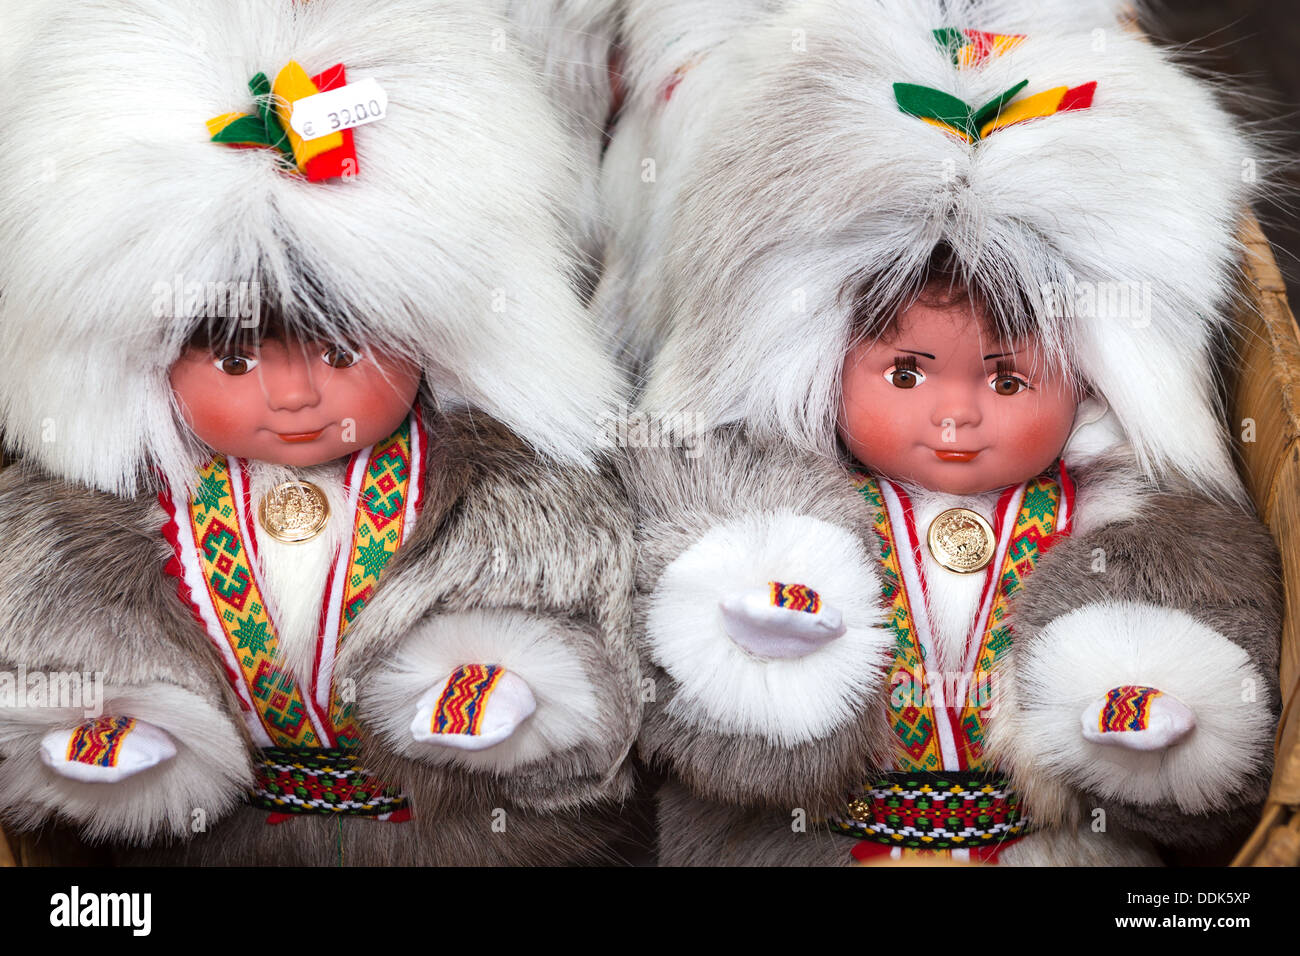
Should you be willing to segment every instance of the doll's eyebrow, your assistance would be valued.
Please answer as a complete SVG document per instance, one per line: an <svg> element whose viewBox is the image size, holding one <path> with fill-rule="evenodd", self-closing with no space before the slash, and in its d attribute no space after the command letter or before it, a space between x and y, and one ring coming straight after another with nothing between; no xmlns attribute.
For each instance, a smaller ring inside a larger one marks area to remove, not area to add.
<svg viewBox="0 0 1300 956"><path fill-rule="evenodd" d="M899 349L899 351L903 353L921 356L931 360L935 359L934 355L927 353L913 350Z"/></svg>
<svg viewBox="0 0 1300 956"><path fill-rule="evenodd" d="M997 353L983 356L983 360L987 361L992 359L1005 357L1015 355L1019 350L1009 352Z"/></svg>

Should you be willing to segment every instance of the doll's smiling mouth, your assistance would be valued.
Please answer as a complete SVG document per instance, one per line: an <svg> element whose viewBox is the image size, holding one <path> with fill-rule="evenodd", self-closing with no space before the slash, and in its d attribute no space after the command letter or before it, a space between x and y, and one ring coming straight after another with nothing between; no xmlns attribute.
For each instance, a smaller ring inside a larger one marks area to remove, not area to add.
<svg viewBox="0 0 1300 956"><path fill-rule="evenodd" d="M276 433L280 440L287 443L302 443L314 441L322 435L324 428L312 432L290 433Z"/></svg>
<svg viewBox="0 0 1300 956"><path fill-rule="evenodd" d="M935 450L935 455L941 460L947 462L970 462L980 453L979 450L968 451L960 450Z"/></svg>

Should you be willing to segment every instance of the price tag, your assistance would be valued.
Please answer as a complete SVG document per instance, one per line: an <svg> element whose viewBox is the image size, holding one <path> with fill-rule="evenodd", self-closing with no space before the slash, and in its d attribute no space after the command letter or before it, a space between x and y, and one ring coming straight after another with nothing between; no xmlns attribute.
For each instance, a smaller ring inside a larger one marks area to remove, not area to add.
<svg viewBox="0 0 1300 956"><path fill-rule="evenodd" d="M385 118L388 104L386 93L375 78L367 78L337 89L314 94L294 102L289 120L291 128L306 142Z"/></svg>

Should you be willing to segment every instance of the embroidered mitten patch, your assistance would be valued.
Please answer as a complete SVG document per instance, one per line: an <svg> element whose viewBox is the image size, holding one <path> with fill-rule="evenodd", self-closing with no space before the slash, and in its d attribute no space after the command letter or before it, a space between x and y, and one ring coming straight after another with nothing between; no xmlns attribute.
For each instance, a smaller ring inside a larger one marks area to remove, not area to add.
<svg viewBox="0 0 1300 956"><path fill-rule="evenodd" d="M121 780L157 765L175 756L176 748L169 735L157 727L134 718L106 715L88 721L71 730L63 729L50 732L42 738L40 750L42 761L60 775L85 782L109 783Z"/></svg>
<svg viewBox="0 0 1300 956"><path fill-rule="evenodd" d="M410 730L415 741L473 751L486 749L508 738L536 709L536 701L526 682L517 675L498 665L469 664L459 667L443 682L432 688L421 697Z"/></svg>
<svg viewBox="0 0 1300 956"><path fill-rule="evenodd" d="M1194 713L1178 700L1155 688L1143 685L1123 685L1110 690L1086 709L1082 718L1084 738L1091 742L1137 750L1154 750L1172 746L1193 730L1196 723Z"/></svg>
<svg viewBox="0 0 1300 956"><path fill-rule="evenodd" d="M770 582L765 586L723 599L720 603L724 628L733 641L754 655L767 658L791 658L805 656L846 632L840 611L825 604L820 594L809 586L796 583Z"/></svg>

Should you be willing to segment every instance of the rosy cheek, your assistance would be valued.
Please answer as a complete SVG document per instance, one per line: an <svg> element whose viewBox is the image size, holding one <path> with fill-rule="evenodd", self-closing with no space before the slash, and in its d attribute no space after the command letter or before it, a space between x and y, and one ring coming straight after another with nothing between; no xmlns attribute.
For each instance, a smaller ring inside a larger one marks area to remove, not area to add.
<svg viewBox="0 0 1300 956"><path fill-rule="evenodd" d="M894 459L910 446L914 437L906 400L909 392L890 385L873 367L862 366L846 367L843 383L842 404L839 433L846 446L863 464L882 470L893 470Z"/></svg>
<svg viewBox="0 0 1300 956"><path fill-rule="evenodd" d="M1030 413L1019 417L1007 438L1007 446L1014 454L1028 462L1046 462L1055 458L1063 449L1074 414L1073 403L1061 401L1052 401L1033 409Z"/></svg>
<svg viewBox="0 0 1300 956"><path fill-rule="evenodd" d="M212 367L207 357L200 359L183 359L174 365L170 374L170 382L185 419L196 434L207 443L216 446L223 444L227 438L246 432L248 420L264 402L256 382L251 381L256 372L249 373L248 382L225 375Z"/></svg>
<svg viewBox="0 0 1300 956"><path fill-rule="evenodd" d="M364 428L376 428L380 430L395 426L410 410L419 381L418 373L402 367L379 367L369 365L350 370L352 374L338 376L334 381L340 384L346 383L346 387L339 390L339 418L353 418Z"/></svg>

